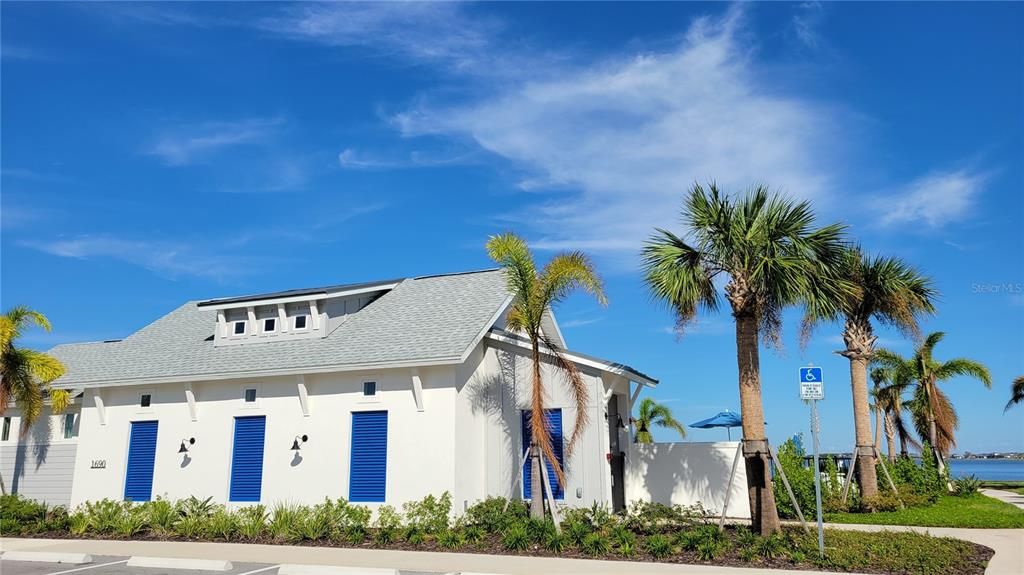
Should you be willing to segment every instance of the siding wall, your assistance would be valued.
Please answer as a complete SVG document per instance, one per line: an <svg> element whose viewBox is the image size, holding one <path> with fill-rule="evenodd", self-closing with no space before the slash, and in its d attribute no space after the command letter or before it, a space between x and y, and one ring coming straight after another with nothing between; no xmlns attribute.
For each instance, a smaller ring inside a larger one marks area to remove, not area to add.
<svg viewBox="0 0 1024 575"><path fill-rule="evenodd" d="M4 415L12 418L8 441L0 442L0 475L8 492L20 494L27 498L43 501L52 506L60 505L68 506L70 502L77 447L77 438L65 439L63 435L64 415L55 415L45 412L24 437L19 437L21 421L16 409L11 409ZM68 412L76 415L75 420L78 426L77 406L72 406Z"/></svg>

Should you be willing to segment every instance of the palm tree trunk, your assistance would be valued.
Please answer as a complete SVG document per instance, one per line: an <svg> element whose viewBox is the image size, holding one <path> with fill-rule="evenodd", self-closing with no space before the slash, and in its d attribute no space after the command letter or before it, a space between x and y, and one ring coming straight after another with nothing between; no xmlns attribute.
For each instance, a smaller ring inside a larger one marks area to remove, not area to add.
<svg viewBox="0 0 1024 575"><path fill-rule="evenodd" d="M909 457L908 445L907 444L907 439L905 435L901 433L900 436L900 456L904 458Z"/></svg>
<svg viewBox="0 0 1024 575"><path fill-rule="evenodd" d="M881 453L881 433L883 417L883 412L880 407L876 407L875 412L875 422L874 441L876 452Z"/></svg>
<svg viewBox="0 0 1024 575"><path fill-rule="evenodd" d="M858 466L861 492L863 497L873 497L878 495L877 477L875 467L875 459L871 449L872 445L869 404L868 400L867 373L868 358L851 350L849 356L853 400Z"/></svg>
<svg viewBox="0 0 1024 575"><path fill-rule="evenodd" d="M766 437L759 372L758 320L751 314L740 314L735 317L736 324L737 352L745 465L753 531L762 535L769 535L782 531L772 487L766 443Z"/></svg>
<svg viewBox="0 0 1024 575"><path fill-rule="evenodd" d="M529 470L530 476L529 487L529 517L536 519L544 519L544 481L546 478L542 475L541 466L541 446L534 442L530 442L529 447Z"/></svg>
<svg viewBox="0 0 1024 575"><path fill-rule="evenodd" d="M533 370L532 375L531 420L530 424L532 431L530 449L531 489L530 516L537 519L543 519L545 515L544 508L540 456L541 448L537 441L538 437L536 431L538 421L544 421L543 401L543 390L541 376L541 361L538 343L535 338L532 342L532 354Z"/></svg>
<svg viewBox="0 0 1024 575"><path fill-rule="evenodd" d="M934 415L929 411L928 423L929 425L929 433L932 451L935 458L937 467L940 475L944 475L945 471L945 466L941 452L937 446L937 428Z"/></svg>
<svg viewBox="0 0 1024 575"><path fill-rule="evenodd" d="M885 411L884 418L885 433L887 442L887 451L889 462L894 462L896 458L895 443L895 433L894 424L889 413Z"/></svg>

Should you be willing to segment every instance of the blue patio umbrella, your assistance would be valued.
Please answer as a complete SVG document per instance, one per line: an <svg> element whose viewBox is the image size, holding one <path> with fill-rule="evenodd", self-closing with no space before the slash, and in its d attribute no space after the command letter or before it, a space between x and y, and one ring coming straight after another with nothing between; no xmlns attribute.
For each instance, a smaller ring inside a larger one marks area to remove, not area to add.
<svg viewBox="0 0 1024 575"><path fill-rule="evenodd" d="M740 427L742 423L741 417L733 412L726 410L710 418L690 424L689 427L705 429L719 427L726 427L729 440L731 441L731 427Z"/></svg>

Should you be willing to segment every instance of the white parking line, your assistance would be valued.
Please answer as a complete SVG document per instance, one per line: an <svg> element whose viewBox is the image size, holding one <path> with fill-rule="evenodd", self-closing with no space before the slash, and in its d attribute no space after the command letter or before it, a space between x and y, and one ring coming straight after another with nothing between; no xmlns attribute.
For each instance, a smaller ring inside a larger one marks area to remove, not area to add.
<svg viewBox="0 0 1024 575"><path fill-rule="evenodd" d="M124 560L117 561L101 564L91 565L84 567L62 571L50 574L48 575L63 575L82 571L92 569L114 565L128 562L128 558Z"/></svg>
<svg viewBox="0 0 1024 575"><path fill-rule="evenodd" d="M252 575L280 567L280 565L273 565L266 567L262 568L240 574L238 575Z"/></svg>

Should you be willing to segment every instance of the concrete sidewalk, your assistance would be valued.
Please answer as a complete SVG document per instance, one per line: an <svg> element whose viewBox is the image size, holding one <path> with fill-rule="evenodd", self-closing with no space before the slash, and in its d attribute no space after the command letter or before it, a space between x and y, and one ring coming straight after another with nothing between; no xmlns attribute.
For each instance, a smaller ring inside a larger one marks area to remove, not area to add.
<svg viewBox="0 0 1024 575"><path fill-rule="evenodd" d="M0 539L0 551L24 550L64 552L87 552L97 555L133 555L203 559L223 559L242 562L279 564L284 563L385 568L422 571L491 573L507 575L561 574L630 575L667 574L712 575L808 575L817 572L802 570L773 570L659 563L526 557L518 556L351 549L247 544L132 541L18 539Z"/></svg>
<svg viewBox="0 0 1024 575"><path fill-rule="evenodd" d="M1010 491L991 489L982 489L981 493L985 495L1013 505L1021 509L1024 509L1024 496Z"/></svg>

